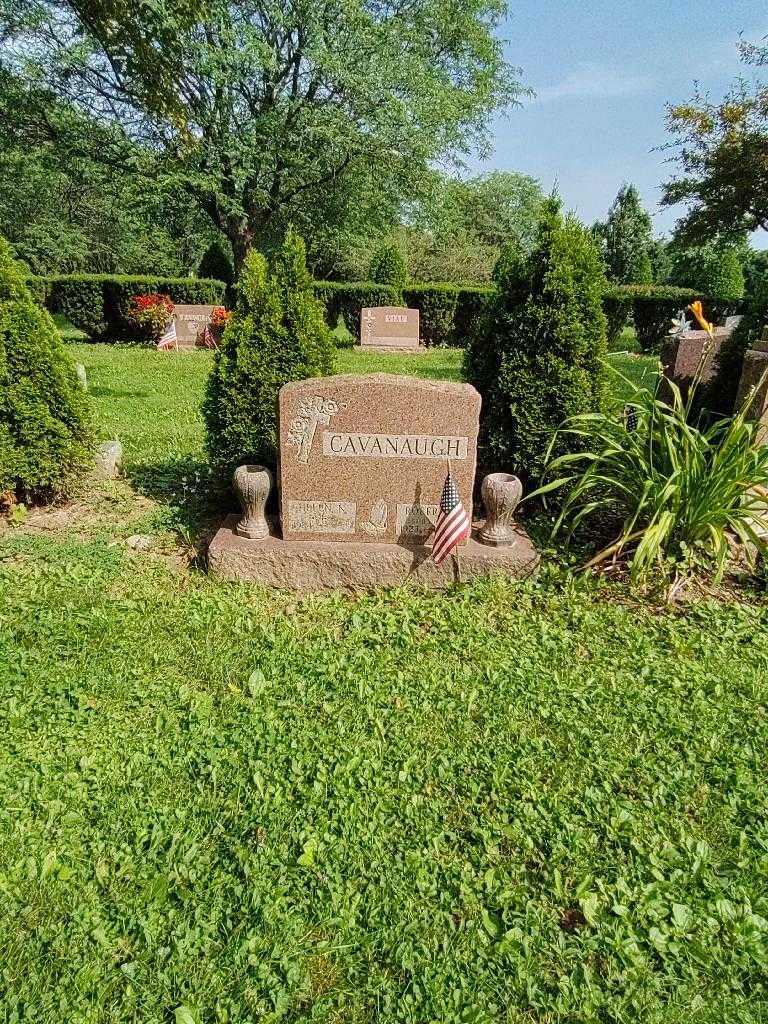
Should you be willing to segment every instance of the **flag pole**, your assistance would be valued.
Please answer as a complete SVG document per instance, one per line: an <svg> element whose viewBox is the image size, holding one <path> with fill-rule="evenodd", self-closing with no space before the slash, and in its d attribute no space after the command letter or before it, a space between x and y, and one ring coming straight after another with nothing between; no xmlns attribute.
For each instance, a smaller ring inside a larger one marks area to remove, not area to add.
<svg viewBox="0 0 768 1024"><path fill-rule="evenodd" d="M461 565L459 555L459 549L457 545L452 553L455 561L457 578L457 582L461 583ZM450 458L447 458L447 466L448 476L451 477L451 463Z"/></svg>

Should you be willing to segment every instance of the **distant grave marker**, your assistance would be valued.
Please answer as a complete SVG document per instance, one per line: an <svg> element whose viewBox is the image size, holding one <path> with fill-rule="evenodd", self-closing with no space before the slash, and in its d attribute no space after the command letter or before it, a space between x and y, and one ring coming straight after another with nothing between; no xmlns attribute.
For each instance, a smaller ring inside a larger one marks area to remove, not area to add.
<svg viewBox="0 0 768 1024"><path fill-rule="evenodd" d="M419 310L402 307L384 306L382 307L364 307L361 312L360 325L360 346L364 348L419 351L420 347L420 333Z"/></svg>
<svg viewBox="0 0 768 1024"><path fill-rule="evenodd" d="M198 342L198 338L209 323L212 313L216 307L212 305L175 305L175 317L177 341L177 348L194 348Z"/></svg>

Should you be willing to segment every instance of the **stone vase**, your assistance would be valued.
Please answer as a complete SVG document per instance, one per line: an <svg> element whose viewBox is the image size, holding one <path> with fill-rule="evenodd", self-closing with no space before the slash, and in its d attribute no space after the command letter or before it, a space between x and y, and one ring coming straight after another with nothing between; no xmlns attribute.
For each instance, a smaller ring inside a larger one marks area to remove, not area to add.
<svg viewBox="0 0 768 1024"><path fill-rule="evenodd" d="M481 488L481 493L486 512L486 523L479 532L478 538L482 543L493 546L513 545L516 539L513 523L513 515L522 496L522 483L515 475L504 473L493 473L484 478Z"/></svg>
<svg viewBox="0 0 768 1024"><path fill-rule="evenodd" d="M242 465L236 469L233 480L236 493L244 514L235 526L235 534L251 539L261 539L269 536L269 528L264 513L267 500L273 484L273 474L268 468L258 465Z"/></svg>

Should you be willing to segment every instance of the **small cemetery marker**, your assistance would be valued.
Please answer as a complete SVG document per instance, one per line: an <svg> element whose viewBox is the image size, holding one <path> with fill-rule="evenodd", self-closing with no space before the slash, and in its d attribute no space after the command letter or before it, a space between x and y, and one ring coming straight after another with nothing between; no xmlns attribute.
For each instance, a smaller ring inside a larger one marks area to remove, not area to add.
<svg viewBox="0 0 768 1024"><path fill-rule="evenodd" d="M211 305L175 305L175 317L177 341L177 348L195 348L198 338L202 333L209 322L215 306Z"/></svg>
<svg viewBox="0 0 768 1024"><path fill-rule="evenodd" d="M419 310L402 307L385 306L362 308L360 322L360 344L362 348L416 351L420 350L419 317Z"/></svg>

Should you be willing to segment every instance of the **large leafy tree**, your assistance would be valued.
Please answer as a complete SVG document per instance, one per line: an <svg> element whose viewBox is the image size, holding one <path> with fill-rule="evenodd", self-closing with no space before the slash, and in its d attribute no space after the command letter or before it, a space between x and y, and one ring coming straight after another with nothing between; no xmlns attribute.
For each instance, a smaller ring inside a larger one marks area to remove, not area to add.
<svg viewBox="0 0 768 1024"><path fill-rule="evenodd" d="M43 274L85 271L112 273L147 273L181 277L196 268L215 230L195 207L179 203L173 195L155 187L147 180L114 173L93 161L50 151L49 146L26 150L20 148L0 149L0 231L11 243L15 253L34 273Z"/></svg>
<svg viewBox="0 0 768 1024"><path fill-rule="evenodd" d="M626 184L620 188L604 222L598 222L593 229L595 235L600 242L608 279L618 284L650 283L654 279L650 255L652 244L652 224L650 216L643 207L638 190L634 185Z"/></svg>
<svg viewBox="0 0 768 1024"><path fill-rule="evenodd" d="M533 247L545 197L538 182L531 177L517 172L497 171L486 175L462 178L436 173L425 182L421 196L407 211L404 233L412 274L417 280L488 281L503 247L513 244L522 252L529 252Z"/></svg>
<svg viewBox="0 0 768 1024"><path fill-rule="evenodd" d="M514 100L522 88L505 64L494 28L505 7L502 0L253 0L159 0L138 10L123 0L0 0L5 5L6 65L20 87L19 125L32 140L53 139L158 180L165 176L197 204L230 242L238 268L253 244L268 245L306 204L325 202L354 175L381 177L424 174L429 161L444 153L460 151L478 142L491 109Z"/></svg>
<svg viewBox="0 0 768 1024"><path fill-rule="evenodd" d="M678 234L688 242L705 242L714 235L738 237L757 228L768 229L768 86L757 77L753 82L740 78L721 102L713 102L697 91L692 101L669 107L668 127L673 137L671 145L675 150L679 173L664 185L663 202L666 206L686 202L690 208L678 224ZM768 47L742 44L740 48L745 62L757 70L768 65Z"/></svg>

